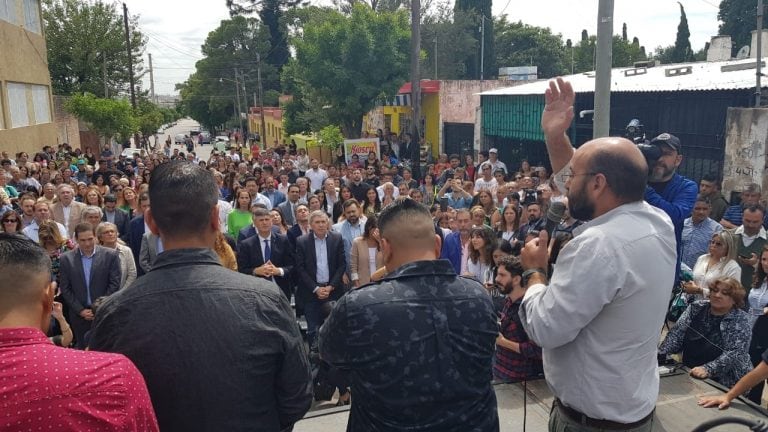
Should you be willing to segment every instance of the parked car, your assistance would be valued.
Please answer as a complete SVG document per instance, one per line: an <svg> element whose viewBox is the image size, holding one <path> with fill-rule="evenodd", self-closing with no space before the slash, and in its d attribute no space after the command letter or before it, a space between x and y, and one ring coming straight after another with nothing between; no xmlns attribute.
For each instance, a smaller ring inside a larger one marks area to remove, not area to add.
<svg viewBox="0 0 768 432"><path fill-rule="evenodd" d="M134 153L140 153L140 149L130 148L126 148L121 152L121 156L127 157L125 158L127 159L133 159Z"/></svg>
<svg viewBox="0 0 768 432"><path fill-rule="evenodd" d="M174 143L178 145L182 145L184 144L187 137L185 134L176 134L174 138Z"/></svg>
<svg viewBox="0 0 768 432"><path fill-rule="evenodd" d="M200 136L202 136L202 140L201 143L204 144L210 144L211 142L211 136L210 132L204 130L199 133Z"/></svg>

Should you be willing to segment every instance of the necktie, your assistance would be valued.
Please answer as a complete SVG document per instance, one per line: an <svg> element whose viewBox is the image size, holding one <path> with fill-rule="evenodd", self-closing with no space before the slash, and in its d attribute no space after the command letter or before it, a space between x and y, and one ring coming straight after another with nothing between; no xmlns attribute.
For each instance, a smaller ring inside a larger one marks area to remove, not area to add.
<svg viewBox="0 0 768 432"><path fill-rule="evenodd" d="M264 248L264 261L265 263L271 259L271 250L269 242L269 240L264 240L265 247Z"/></svg>

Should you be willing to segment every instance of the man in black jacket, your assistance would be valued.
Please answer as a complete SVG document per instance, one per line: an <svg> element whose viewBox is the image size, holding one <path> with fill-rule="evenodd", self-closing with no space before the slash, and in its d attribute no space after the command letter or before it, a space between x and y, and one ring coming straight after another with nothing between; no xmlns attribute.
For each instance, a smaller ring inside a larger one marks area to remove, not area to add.
<svg viewBox="0 0 768 432"><path fill-rule="evenodd" d="M348 431L398 430L427 431L499 431L496 399L490 376L495 343L499 330L492 300L480 283L457 275L448 260L437 260L441 247L428 208L406 197L385 208L379 218L381 246L385 264L390 273L380 281L349 292L339 300L320 332L320 357L339 369L351 371L352 391L355 398L349 418Z"/></svg>
<svg viewBox="0 0 768 432"><path fill-rule="evenodd" d="M288 299L292 296L291 281L291 274L293 267L293 248L287 237L272 230L273 222L269 210L254 207L252 211L254 224L257 234L241 242L237 253L238 269L241 273L258 277L276 283Z"/></svg>
<svg viewBox="0 0 768 432"><path fill-rule="evenodd" d="M329 218L323 210L314 210L309 217L311 232L296 239L296 280L297 284L296 299L296 305L304 310L308 328L307 333L308 341L311 347L317 331L323 321L322 309L327 302L338 300L344 293L344 285L342 280L346 267L343 240L340 234L330 231L330 223Z"/></svg>
<svg viewBox="0 0 768 432"><path fill-rule="evenodd" d="M150 196L153 205L146 213L146 220L152 232L161 237L164 247L151 272L140 278L127 290L118 291L98 309L91 337L91 349L122 353L131 359L145 377L161 431L280 431L288 429L307 412L311 403L311 381L307 353L289 303L276 285L223 268L213 248L220 223L217 210L218 190L213 175L197 165L176 161L160 165L153 171Z"/></svg>

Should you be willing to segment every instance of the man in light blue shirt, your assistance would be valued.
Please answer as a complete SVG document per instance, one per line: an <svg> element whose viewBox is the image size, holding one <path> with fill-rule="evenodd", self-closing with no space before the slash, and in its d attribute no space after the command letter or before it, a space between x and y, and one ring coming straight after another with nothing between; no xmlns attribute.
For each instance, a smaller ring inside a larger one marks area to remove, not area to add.
<svg viewBox="0 0 768 432"><path fill-rule="evenodd" d="M723 230L723 226L710 218L711 204L708 198L700 195L695 202L691 217L685 219L682 234L682 262L687 265L690 269L693 269L699 256L707 253L709 245L713 235Z"/></svg>

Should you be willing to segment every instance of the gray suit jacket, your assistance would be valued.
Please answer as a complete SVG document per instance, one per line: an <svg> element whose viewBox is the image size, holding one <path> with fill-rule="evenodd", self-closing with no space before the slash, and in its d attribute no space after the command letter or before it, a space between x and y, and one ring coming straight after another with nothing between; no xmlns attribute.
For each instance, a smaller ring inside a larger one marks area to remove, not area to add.
<svg viewBox="0 0 768 432"><path fill-rule="evenodd" d="M91 303L100 297L108 296L116 292L120 288L121 276L121 266L118 251L96 246L95 252L89 276L84 274L81 253L79 249L64 253L60 259L59 285L62 297L69 308L69 320L79 347L83 347L84 335L90 328L90 323L79 316L81 310L92 307L88 302L88 294L89 290ZM90 278L90 284L86 286L86 277Z"/></svg>
<svg viewBox="0 0 768 432"><path fill-rule="evenodd" d="M81 222L81 213L84 208L85 210L86 205L76 201L71 201L70 208L69 220L64 220L64 213L62 204L59 201L51 206L51 215L54 220L64 225L68 228L68 232L69 238L74 238L74 232L76 225Z"/></svg>
<svg viewBox="0 0 768 432"><path fill-rule="evenodd" d="M294 226L296 222L294 213L291 210L291 203L287 200L277 206L278 210L279 208L282 213L285 222L288 227ZM298 201L297 203L296 205L298 205Z"/></svg>
<svg viewBox="0 0 768 432"><path fill-rule="evenodd" d="M143 271L146 273L150 271L158 255L157 241L159 237L150 232L143 234L139 256L139 264Z"/></svg>

